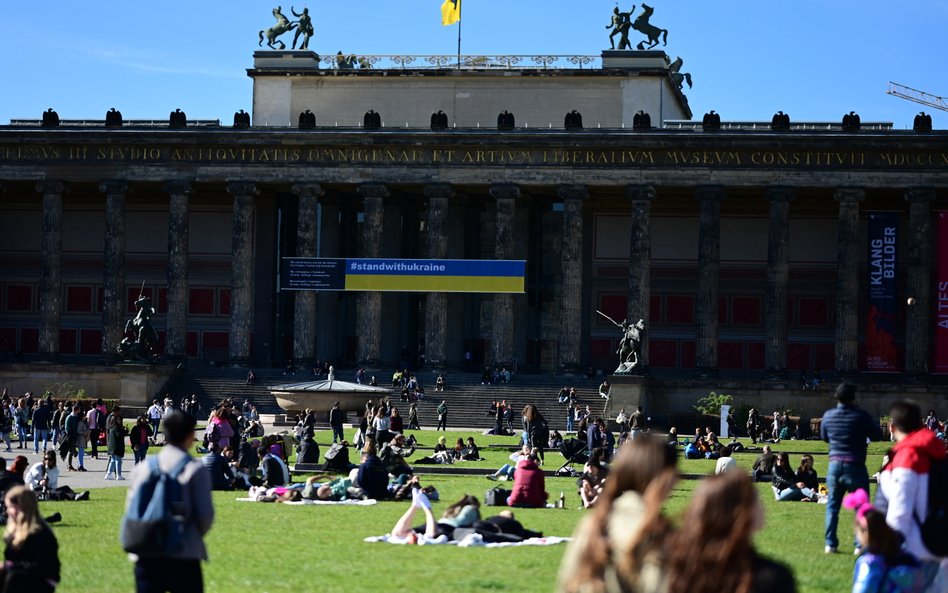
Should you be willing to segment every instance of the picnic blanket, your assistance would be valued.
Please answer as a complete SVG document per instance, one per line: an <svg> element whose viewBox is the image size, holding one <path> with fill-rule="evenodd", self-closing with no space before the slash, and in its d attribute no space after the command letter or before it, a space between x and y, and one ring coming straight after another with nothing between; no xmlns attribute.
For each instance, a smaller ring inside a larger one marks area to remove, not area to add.
<svg viewBox="0 0 948 593"><path fill-rule="evenodd" d="M448 540L444 535L431 539L419 535L416 542L386 534L387 535L366 537L363 541L370 543L386 543L400 545L415 543L419 545L456 545L460 547L488 547L492 548L499 547L528 546L549 546L571 541L573 538L551 536L526 539L520 542L509 542L485 543L479 534L474 533L468 535L460 541Z"/></svg>
<svg viewBox="0 0 948 593"><path fill-rule="evenodd" d="M358 500L348 499L340 501L312 500L291 501L280 503L287 505L338 505L361 506L371 506L377 504L377 500L373 499ZM237 502L258 502L255 498L237 498Z"/></svg>

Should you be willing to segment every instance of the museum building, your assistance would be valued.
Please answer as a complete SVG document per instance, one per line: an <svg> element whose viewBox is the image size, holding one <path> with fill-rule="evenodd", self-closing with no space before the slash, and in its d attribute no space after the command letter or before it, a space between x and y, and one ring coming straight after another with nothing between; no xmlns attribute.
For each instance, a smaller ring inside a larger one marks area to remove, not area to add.
<svg viewBox="0 0 948 593"><path fill-rule="evenodd" d="M168 361L191 357L259 366L329 360L339 365L416 366L422 352L428 365L461 369L497 364L538 371L613 369L621 331L610 320L646 321L641 357L644 369L781 378L813 369L845 375L878 370L923 380L948 371L948 345L940 347L939 321L948 327L948 280L939 269L948 257L948 133L926 129L895 130L890 123L841 122L842 114L827 113L827 122L757 122L695 117L680 87L681 77L663 52L605 52L594 59L481 60L455 65L411 59L348 68L310 52L268 51L254 54L252 120L214 121L54 121L22 120L0 127L0 348L8 359L111 362L141 293L153 298L161 352ZM280 263L285 257L526 260L524 294L283 290Z"/></svg>

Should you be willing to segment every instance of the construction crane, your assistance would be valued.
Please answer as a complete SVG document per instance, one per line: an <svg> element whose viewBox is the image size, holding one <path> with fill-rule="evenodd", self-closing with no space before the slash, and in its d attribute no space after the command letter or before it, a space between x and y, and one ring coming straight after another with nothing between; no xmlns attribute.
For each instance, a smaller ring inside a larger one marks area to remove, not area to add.
<svg viewBox="0 0 948 593"><path fill-rule="evenodd" d="M944 111L948 111L948 103L946 103L945 98L889 81L886 93L898 97L911 101L936 109Z"/></svg>

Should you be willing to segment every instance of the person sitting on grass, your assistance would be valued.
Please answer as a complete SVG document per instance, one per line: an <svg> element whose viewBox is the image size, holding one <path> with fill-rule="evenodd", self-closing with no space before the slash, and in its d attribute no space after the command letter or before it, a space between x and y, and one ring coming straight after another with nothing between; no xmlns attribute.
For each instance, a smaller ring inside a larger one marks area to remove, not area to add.
<svg viewBox="0 0 948 593"><path fill-rule="evenodd" d="M885 514L870 504L868 493L861 488L846 495L843 500L843 507L857 511L854 522L855 532L862 554L857 558L853 573L853 586L852 593L875 593L881 591L888 593L912 593L923 590L924 577L921 565L917 559L903 549L903 537L886 523Z"/></svg>
<svg viewBox="0 0 948 593"><path fill-rule="evenodd" d="M229 491L234 489L235 476L228 461L223 455L218 443L210 443L208 454L201 458L201 462L208 471L211 478L211 489L218 491Z"/></svg>
<svg viewBox="0 0 948 593"><path fill-rule="evenodd" d="M462 451L461 459L465 461L480 461L479 449L474 440L473 436L469 436L467 439L466 445Z"/></svg>
<svg viewBox="0 0 948 593"><path fill-rule="evenodd" d="M585 466L583 475L577 480L578 490L584 508L588 509L594 506L602 493L606 478L608 474L608 470L603 466L598 458L595 457L590 459Z"/></svg>
<svg viewBox="0 0 948 593"><path fill-rule="evenodd" d="M802 483L806 489L816 493L819 487L819 481L817 473L813 467L814 463L814 459L812 455L806 454L801 457L800 464L796 472L796 476L798 483Z"/></svg>
<svg viewBox="0 0 948 593"><path fill-rule="evenodd" d="M643 436L629 442L620 449L612 466L610 476L596 505L578 524L561 562L556 587L557 593L584 593L590 591L634 591L638 593L658 593L664 590L663 565L665 546L672 529L671 523L661 514L664 502L678 480L675 450L659 437Z"/></svg>
<svg viewBox="0 0 948 593"><path fill-rule="evenodd" d="M754 462L752 469L752 475L755 482L772 482L772 475L776 457L773 453L770 445L764 445L761 453Z"/></svg>
<svg viewBox="0 0 948 593"><path fill-rule="evenodd" d="M816 500L816 493L799 480L790 465L789 454L784 451L776 455L776 463L773 469L772 478L775 495L778 501L789 501Z"/></svg>
<svg viewBox="0 0 948 593"><path fill-rule="evenodd" d="M721 450L721 455L717 460L715 468L715 474L719 475L737 469L737 465L735 460L732 456L732 450L730 445L726 445Z"/></svg>
<svg viewBox="0 0 948 593"><path fill-rule="evenodd" d="M3 592L53 593L60 579L60 561L58 555L58 544L55 536L47 523L40 517L36 494L24 486L16 486L8 491L3 499L8 518L4 535L6 546L4 556L5 560L0 575Z"/></svg>
<svg viewBox="0 0 948 593"><path fill-rule="evenodd" d="M520 460L517 464L514 476L514 483L510 495L507 500L508 506L517 507L544 507L549 496L545 489L545 478L543 472L539 467L539 459L535 452L531 451L529 457Z"/></svg>
<svg viewBox="0 0 948 593"><path fill-rule="evenodd" d="M667 593L714 593L733 592L756 593L795 593L796 589L793 573L783 565L758 555L754 549L752 538L764 525L764 513L755 486L744 472L728 472L722 475L708 477L698 485L685 512L678 531L672 536L666 549Z"/></svg>
<svg viewBox="0 0 948 593"><path fill-rule="evenodd" d="M25 485L42 499L55 500L75 500L80 501L89 500L89 490L78 494L68 486L58 486L59 471L56 462L56 451L49 450L43 454L43 461L33 465L26 474L24 479Z"/></svg>
<svg viewBox="0 0 948 593"><path fill-rule="evenodd" d="M290 479L288 467L280 456L274 454L263 447L258 447L258 455L260 459L259 465L262 473L262 484L268 488L272 487L285 485L290 483Z"/></svg>
<svg viewBox="0 0 948 593"><path fill-rule="evenodd" d="M378 455L381 461L388 473L394 476L398 476L403 474L412 475L413 471L412 467L405 461L405 457L411 456L414 452L416 448L406 446L405 441L405 435L399 434L390 442L386 442L382 447Z"/></svg>
<svg viewBox="0 0 948 593"><path fill-rule="evenodd" d="M509 457L512 463L505 464L495 472L486 476L486 478L493 481L502 480L508 480L513 479L517 464L523 459L529 458L530 453L530 449L528 445L524 444L519 451L512 453Z"/></svg>
<svg viewBox="0 0 948 593"><path fill-rule="evenodd" d="M314 439L314 431L312 427L305 427L303 435L303 439L298 452L296 464L318 464L320 459L320 450L318 445Z"/></svg>
<svg viewBox="0 0 948 593"><path fill-rule="evenodd" d="M368 438L363 449L362 463L357 470L353 470L356 476L356 485L364 491L368 498L379 500L387 498L389 494L388 487L389 477L385 467L376 452L376 445L374 439Z"/></svg>

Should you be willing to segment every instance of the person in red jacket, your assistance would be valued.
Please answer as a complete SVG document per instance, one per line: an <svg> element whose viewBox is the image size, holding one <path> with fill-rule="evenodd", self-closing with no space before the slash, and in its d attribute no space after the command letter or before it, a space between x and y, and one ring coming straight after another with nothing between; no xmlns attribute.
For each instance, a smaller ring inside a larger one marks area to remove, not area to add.
<svg viewBox="0 0 948 593"><path fill-rule="evenodd" d="M544 507L549 494L545 490L545 479L543 471L539 469L538 458L534 451L530 456L518 461L514 475L514 482L511 494L507 501L509 506L526 507Z"/></svg>
<svg viewBox="0 0 948 593"><path fill-rule="evenodd" d="M911 401L903 400L894 403L890 409L890 431L896 443L889 453L888 460L879 474L876 506L884 511L888 525L901 533L905 540L904 549L923 562L927 583L931 584L938 575L940 559L935 557L925 546L922 540L918 520L925 517L928 506L929 473L933 462L945 459L946 455L945 443L923 424L920 406Z"/></svg>

